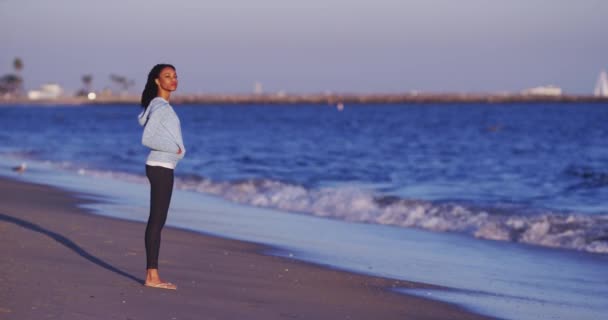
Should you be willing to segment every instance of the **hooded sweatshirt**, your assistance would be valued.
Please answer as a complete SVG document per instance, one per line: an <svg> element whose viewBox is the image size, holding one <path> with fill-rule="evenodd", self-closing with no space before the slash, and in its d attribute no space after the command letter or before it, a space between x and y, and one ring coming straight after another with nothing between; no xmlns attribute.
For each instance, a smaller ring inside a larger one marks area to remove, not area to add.
<svg viewBox="0 0 608 320"><path fill-rule="evenodd" d="M142 136L142 144L151 149L146 162L147 165L159 166L174 169L178 161L184 157L186 150L182 138L180 120L168 101L160 97L155 97L148 106L139 116L139 122L144 128ZM181 154L178 153L181 148Z"/></svg>

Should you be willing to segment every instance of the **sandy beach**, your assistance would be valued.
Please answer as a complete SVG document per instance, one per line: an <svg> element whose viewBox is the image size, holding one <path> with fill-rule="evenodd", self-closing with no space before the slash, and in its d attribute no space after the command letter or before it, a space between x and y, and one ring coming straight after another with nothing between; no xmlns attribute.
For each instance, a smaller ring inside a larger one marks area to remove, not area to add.
<svg viewBox="0 0 608 320"><path fill-rule="evenodd" d="M0 261L0 318L5 319L373 319L485 319L453 305L390 292L391 287L424 288L424 284L359 275L278 257L261 254L266 248L260 245L215 237L169 228L164 229L160 265L162 277L179 285L178 291L145 288L142 284L144 272L143 223L123 221L90 214L77 206L85 201L75 195L51 187L0 179L0 245L3 257Z"/></svg>

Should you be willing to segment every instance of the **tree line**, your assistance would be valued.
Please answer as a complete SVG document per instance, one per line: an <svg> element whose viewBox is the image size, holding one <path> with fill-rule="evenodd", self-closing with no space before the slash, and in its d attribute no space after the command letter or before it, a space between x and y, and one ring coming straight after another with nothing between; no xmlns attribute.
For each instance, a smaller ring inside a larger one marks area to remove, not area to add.
<svg viewBox="0 0 608 320"><path fill-rule="evenodd" d="M13 72L3 75L0 79L0 96L9 97L19 97L25 95L24 85L24 81L22 73L24 66L23 60L17 56L13 61ZM135 85L135 82L127 77L115 74L110 74L109 79L117 88L120 92L126 92ZM93 74L85 74L81 76L82 87L76 93L77 96L85 96L94 91L93 86Z"/></svg>

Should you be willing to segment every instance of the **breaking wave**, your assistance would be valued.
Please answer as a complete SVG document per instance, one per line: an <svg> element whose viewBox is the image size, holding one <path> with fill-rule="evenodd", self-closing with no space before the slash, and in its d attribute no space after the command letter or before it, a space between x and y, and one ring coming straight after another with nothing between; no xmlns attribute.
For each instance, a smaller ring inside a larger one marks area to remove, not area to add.
<svg viewBox="0 0 608 320"><path fill-rule="evenodd" d="M388 225L442 232L456 232L463 233L482 239L516 242L549 247L608 254L608 214L598 215L588 215L572 212L562 212L547 210L538 210L532 212L528 209L509 206L480 207L468 204L406 199L390 196L381 196L363 188L351 187L332 187L311 189L306 187L276 180L258 179L222 182L196 176L176 177L175 188L214 195L241 204L275 209L355 222ZM138 175L105 171L95 171L79 169L78 174L108 177L138 183L147 183L147 178Z"/></svg>

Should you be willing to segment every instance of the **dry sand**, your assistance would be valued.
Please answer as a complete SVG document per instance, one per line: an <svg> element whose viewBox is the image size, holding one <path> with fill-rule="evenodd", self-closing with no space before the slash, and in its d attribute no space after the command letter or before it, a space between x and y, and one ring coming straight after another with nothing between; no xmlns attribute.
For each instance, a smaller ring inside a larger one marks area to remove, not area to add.
<svg viewBox="0 0 608 320"><path fill-rule="evenodd" d="M423 284L355 274L284 258L263 255L264 246L169 228L163 230L160 264L161 276L179 286L177 291L147 288L142 285L145 265L145 255L143 243L144 224L97 216L77 207L85 201L73 194L45 186L0 179L0 319L203 319L487 319L453 305L390 292L390 287L431 287Z"/></svg>

